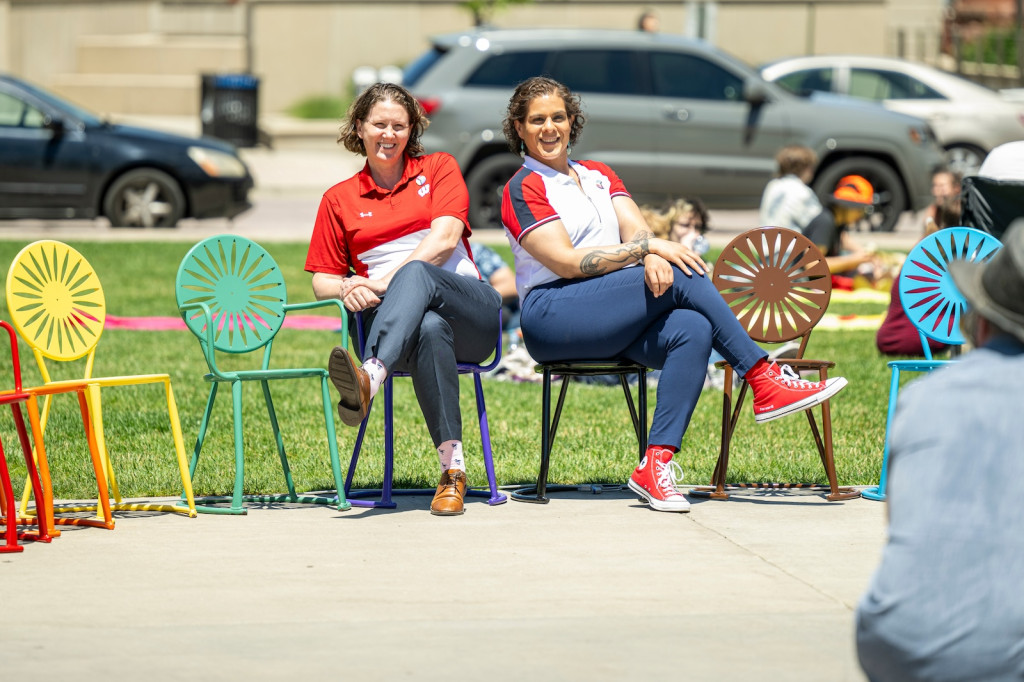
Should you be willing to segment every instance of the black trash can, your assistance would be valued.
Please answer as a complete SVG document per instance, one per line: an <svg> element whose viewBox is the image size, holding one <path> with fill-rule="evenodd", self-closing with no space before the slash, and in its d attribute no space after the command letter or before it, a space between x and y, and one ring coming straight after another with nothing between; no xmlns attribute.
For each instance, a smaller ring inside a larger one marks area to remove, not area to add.
<svg viewBox="0 0 1024 682"><path fill-rule="evenodd" d="M259 78L246 74L202 74L200 113L203 135L217 138L230 142L239 147L255 147L258 143L258 108Z"/></svg>

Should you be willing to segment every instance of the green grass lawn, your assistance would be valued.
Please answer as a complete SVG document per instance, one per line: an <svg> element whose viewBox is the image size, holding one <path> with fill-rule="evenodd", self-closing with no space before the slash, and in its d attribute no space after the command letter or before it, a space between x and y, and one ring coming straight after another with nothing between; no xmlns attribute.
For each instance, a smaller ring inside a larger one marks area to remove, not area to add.
<svg viewBox="0 0 1024 682"><path fill-rule="evenodd" d="M833 400L834 447L840 484L876 484L880 469L890 374L874 345L874 331L819 331L812 336L807 357L835 359L835 375L847 376L851 385ZM620 388L574 384L570 390L552 457L550 483L624 482L636 462L636 445ZM103 393L104 431L124 497L176 495L180 488L162 389L158 386L108 388ZM187 331L148 332L107 329L96 352L95 376L164 372L170 373L189 455L210 386L201 379L206 370L196 339ZM175 243L72 243L94 266L105 289L108 314L122 316L176 316L173 286L178 262L191 245ZM748 406L734 437L729 473L732 481L826 482L805 417L801 415L757 426ZM539 459L540 385L486 381L485 387L497 477L501 485L531 482L536 478ZM275 404L299 490L333 489L317 385L308 379L274 385ZM75 397L57 395L45 438L57 499L94 498L96 493ZM437 460L409 381L396 382L396 487L434 487L437 479ZM245 385L246 493L278 492L285 489L259 386ZM708 483L717 457L720 437L721 392L704 391L677 459L686 471L686 483ZM233 481L230 395L221 390L194 483L196 494L229 494ZM275 366L324 366L331 347L340 342L338 332L285 329L275 344ZM308 274L303 271L305 244L271 244L267 248L283 268L292 302L312 300ZM355 481L356 487L379 486L383 469L382 407L373 414ZM485 485L471 379L463 376L461 397L471 485ZM12 417L5 411L0 427L12 473L21 477ZM830 311L840 314L874 314L884 312L884 303L833 304ZM26 386L41 380L27 345L20 345ZM342 463L346 466L356 431L337 423ZM25 242L0 241L0 267L6 269ZM0 386L12 385L9 367L2 368ZM9 320L5 302L0 302L0 318ZM652 388L649 395L652 411L657 396ZM508 246L498 248L508 258Z"/></svg>

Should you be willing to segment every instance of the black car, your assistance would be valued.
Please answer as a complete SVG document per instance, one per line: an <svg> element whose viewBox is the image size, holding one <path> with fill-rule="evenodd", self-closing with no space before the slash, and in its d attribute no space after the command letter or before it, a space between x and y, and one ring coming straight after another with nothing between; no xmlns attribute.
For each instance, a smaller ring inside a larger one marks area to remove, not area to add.
<svg viewBox="0 0 1024 682"><path fill-rule="evenodd" d="M18 78L0 73L0 219L36 218L61 219L107 217L114 227L174 227L181 218L233 217L252 207L247 198L254 181L233 145L209 138L193 138L136 127L113 124Z"/></svg>

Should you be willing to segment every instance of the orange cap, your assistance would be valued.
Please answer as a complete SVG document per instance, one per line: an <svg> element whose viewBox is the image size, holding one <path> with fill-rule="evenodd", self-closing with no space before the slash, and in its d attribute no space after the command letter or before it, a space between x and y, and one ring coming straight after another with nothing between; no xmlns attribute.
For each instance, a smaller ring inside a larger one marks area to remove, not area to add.
<svg viewBox="0 0 1024 682"><path fill-rule="evenodd" d="M858 175L848 175L840 179L833 194L833 198L840 203L860 207L868 207L874 205L874 193L872 185L864 178Z"/></svg>

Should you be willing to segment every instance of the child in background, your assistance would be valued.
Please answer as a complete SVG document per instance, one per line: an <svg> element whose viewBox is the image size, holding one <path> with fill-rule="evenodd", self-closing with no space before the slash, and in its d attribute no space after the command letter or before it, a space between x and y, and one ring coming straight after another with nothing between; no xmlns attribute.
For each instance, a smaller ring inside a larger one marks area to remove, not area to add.
<svg viewBox="0 0 1024 682"><path fill-rule="evenodd" d="M767 184L761 200L759 218L760 225L780 227L803 231L810 222L821 213L823 207L809 184L813 178L817 162L816 153L808 147L797 145L790 145L782 148L776 155L777 177Z"/></svg>
<svg viewBox="0 0 1024 682"><path fill-rule="evenodd" d="M701 257L708 252L710 245L704 234L708 229L708 216L707 211L700 199L689 199L683 198L674 202L667 212L667 216L670 226L667 238L680 243L688 247Z"/></svg>

